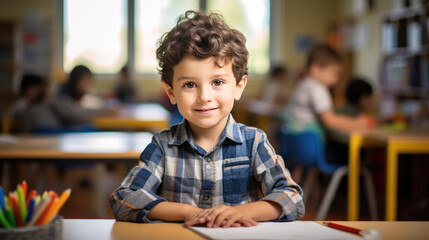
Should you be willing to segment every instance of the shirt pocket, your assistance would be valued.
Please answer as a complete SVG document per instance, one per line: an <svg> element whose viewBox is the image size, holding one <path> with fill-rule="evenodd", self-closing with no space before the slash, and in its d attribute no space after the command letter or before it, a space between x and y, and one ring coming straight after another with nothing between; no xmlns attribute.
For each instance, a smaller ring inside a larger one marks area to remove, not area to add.
<svg viewBox="0 0 429 240"><path fill-rule="evenodd" d="M232 159L228 159L224 160L223 169L223 194L224 202L232 204L237 204L241 202L246 200L248 191L248 183L250 168L250 160L247 156L245 157L240 157Z"/></svg>

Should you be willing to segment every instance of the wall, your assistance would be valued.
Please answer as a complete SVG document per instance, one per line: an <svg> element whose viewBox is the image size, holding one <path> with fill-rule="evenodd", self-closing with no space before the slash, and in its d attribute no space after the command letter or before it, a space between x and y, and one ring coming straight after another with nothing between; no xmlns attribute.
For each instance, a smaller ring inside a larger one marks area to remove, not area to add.
<svg viewBox="0 0 429 240"><path fill-rule="evenodd" d="M327 28L332 21L337 17L339 9L338 7L341 0L298 0L300 1L292 0L286 0L284 4L284 31L283 38L285 62L291 69L299 69L304 65L305 59L305 53L298 52L294 47L296 38L298 36L308 36L312 38L316 41L325 41L327 36Z"/></svg>

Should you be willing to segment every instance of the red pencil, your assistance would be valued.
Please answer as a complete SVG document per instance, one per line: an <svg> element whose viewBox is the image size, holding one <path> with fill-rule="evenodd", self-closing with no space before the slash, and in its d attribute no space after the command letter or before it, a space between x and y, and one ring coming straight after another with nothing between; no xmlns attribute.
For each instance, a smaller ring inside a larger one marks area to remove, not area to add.
<svg viewBox="0 0 429 240"><path fill-rule="evenodd" d="M24 201L25 201L27 194L27 189L28 187L26 181L24 180L21 185L22 189L23 189Z"/></svg>
<svg viewBox="0 0 429 240"><path fill-rule="evenodd" d="M359 229L342 225L336 223L330 222L324 222L324 225L332 228L348 232L360 235L361 229Z"/></svg>
<svg viewBox="0 0 429 240"><path fill-rule="evenodd" d="M20 212L19 212L17 196L15 195L10 195L10 201L13 209L13 213L15 218L16 223L18 227L22 227L23 225L23 224Z"/></svg>

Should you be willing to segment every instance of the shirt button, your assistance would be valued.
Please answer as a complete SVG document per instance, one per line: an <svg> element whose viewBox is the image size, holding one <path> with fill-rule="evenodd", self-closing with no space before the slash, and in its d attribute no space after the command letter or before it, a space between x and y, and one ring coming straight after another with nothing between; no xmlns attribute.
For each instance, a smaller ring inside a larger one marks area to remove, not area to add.
<svg viewBox="0 0 429 240"><path fill-rule="evenodd" d="M203 198L203 200L208 200L209 199L209 195L204 195Z"/></svg>
<svg viewBox="0 0 429 240"><path fill-rule="evenodd" d="M209 162L212 160L210 158L206 158L206 161Z"/></svg>
<svg viewBox="0 0 429 240"><path fill-rule="evenodd" d="M211 169L211 165L206 165L206 169L209 170Z"/></svg>

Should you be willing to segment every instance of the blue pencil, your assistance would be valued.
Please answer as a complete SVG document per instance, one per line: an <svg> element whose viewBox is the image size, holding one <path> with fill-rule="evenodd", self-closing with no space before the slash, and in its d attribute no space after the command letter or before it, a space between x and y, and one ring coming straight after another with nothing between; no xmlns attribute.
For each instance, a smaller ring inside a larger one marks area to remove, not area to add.
<svg viewBox="0 0 429 240"><path fill-rule="evenodd" d="M5 208L4 193L4 191L2 187L0 185L0 206L4 212Z"/></svg>
<svg viewBox="0 0 429 240"><path fill-rule="evenodd" d="M32 198L31 199L29 203L27 216L26 221L26 223L29 223L31 220L33 216L35 208L35 199L34 197Z"/></svg>

